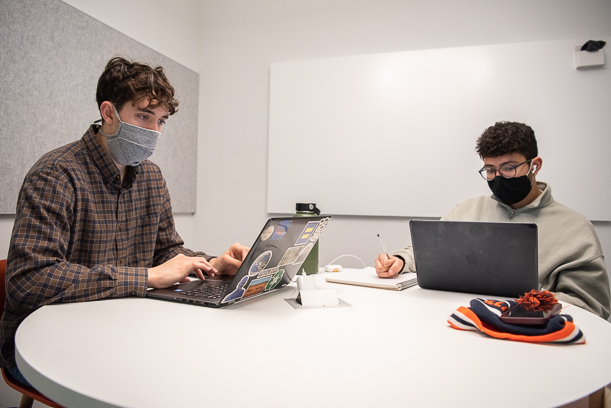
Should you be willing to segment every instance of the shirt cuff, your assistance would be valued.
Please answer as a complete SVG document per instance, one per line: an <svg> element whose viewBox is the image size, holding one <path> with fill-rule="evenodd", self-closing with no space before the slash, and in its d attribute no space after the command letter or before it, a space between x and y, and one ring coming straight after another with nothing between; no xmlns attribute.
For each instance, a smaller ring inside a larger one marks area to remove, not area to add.
<svg viewBox="0 0 611 408"><path fill-rule="evenodd" d="M401 259L403 262L403 267L401 271L397 274L402 274L408 271L406 269L406 264L405 260L402 256L396 255L392 255L395 256L397 258Z"/></svg>
<svg viewBox="0 0 611 408"><path fill-rule="evenodd" d="M115 284L115 297L125 297L132 296L145 297L147 292L148 274L147 268L141 267L126 267L121 266L116 267Z"/></svg>

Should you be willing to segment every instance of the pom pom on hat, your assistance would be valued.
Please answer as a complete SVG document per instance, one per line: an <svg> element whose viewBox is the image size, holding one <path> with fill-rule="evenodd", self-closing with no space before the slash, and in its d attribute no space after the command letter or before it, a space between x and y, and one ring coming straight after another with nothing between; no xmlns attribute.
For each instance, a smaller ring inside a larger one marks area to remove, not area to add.
<svg viewBox="0 0 611 408"><path fill-rule="evenodd" d="M516 302L522 305L525 310L530 311L539 311L546 312L552 310L553 306L558 303L558 301L552 292L546 290L542 291L534 290L534 289L527 293L523 296L516 300Z"/></svg>

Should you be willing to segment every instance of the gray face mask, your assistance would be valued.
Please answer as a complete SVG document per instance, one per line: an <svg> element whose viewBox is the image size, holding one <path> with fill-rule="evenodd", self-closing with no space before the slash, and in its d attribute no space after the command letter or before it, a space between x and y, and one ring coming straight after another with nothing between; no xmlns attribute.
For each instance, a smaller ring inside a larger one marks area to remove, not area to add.
<svg viewBox="0 0 611 408"><path fill-rule="evenodd" d="M117 131L111 135L105 133L100 130L98 132L107 138L107 144L110 152L115 161L122 165L131 166L137 166L144 160L151 156L155 149L160 132L139 127L122 121L116 109L113 104L114 111L119 121Z"/></svg>

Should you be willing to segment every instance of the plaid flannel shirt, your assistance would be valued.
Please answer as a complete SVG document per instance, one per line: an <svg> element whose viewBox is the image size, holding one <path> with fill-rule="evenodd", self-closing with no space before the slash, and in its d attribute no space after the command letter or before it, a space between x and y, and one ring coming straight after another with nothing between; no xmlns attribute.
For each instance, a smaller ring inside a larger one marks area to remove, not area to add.
<svg viewBox="0 0 611 408"><path fill-rule="evenodd" d="M16 366L14 355L14 338L18 325L30 314L43 305L132 296L145 297L147 289L147 268L159 265L179 254L212 257L184 248L182 240L175 229L169 193L161 172L155 164L147 160L136 167L128 167L122 185L119 171L106 150L96 139L97 126L92 125L81 139L45 154L29 171L21 188L7 262L5 309L0 324L0 364L3 368Z"/></svg>

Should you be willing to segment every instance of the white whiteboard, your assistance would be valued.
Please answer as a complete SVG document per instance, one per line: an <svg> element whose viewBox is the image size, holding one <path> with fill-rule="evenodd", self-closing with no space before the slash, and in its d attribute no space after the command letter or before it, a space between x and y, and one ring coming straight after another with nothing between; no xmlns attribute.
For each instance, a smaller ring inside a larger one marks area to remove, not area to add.
<svg viewBox="0 0 611 408"><path fill-rule="evenodd" d="M437 217L445 215L454 204L471 197L490 193L487 184L477 173L483 164L475 152L475 141L484 129L501 120L524 122L535 130L543 165L537 180L550 182L556 200L597 221L611 221L611 167L608 162L611 151L611 70L607 67L576 71L573 58L575 46L585 43L588 39L434 49L271 64L268 176L268 213L293 213L297 202L316 202L324 213L339 215Z"/></svg>

